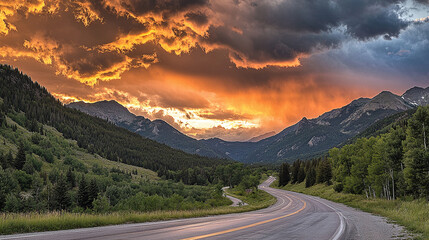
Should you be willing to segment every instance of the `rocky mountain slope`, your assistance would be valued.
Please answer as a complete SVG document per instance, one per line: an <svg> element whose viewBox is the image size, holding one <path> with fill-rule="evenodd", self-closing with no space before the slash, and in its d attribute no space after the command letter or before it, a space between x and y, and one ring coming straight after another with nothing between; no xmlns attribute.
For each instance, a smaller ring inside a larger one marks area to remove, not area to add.
<svg viewBox="0 0 429 240"><path fill-rule="evenodd" d="M414 87L405 92L402 96L403 99L409 103L415 106L418 106L429 105L429 87L426 88Z"/></svg>

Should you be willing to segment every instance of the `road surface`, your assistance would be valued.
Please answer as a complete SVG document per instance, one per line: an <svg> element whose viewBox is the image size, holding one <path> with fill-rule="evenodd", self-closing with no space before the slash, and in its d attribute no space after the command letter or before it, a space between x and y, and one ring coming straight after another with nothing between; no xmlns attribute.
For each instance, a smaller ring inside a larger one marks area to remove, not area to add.
<svg viewBox="0 0 429 240"><path fill-rule="evenodd" d="M0 236L0 239L32 239L51 240L86 239L99 240L122 239L148 239L152 240L163 239L266 239L316 239L320 240L357 239L408 239L401 227L393 224L387 223L385 219L319 198L272 188L268 187L275 179L271 177L258 187L263 190L273 195L278 199L277 203L268 208L251 212L208 217L155 222L136 224L129 224L82 229Z"/></svg>

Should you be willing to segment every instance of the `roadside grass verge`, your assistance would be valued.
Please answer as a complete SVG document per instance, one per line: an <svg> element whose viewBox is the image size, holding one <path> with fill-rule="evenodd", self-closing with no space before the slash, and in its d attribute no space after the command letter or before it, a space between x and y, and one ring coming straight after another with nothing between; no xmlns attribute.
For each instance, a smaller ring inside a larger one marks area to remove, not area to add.
<svg viewBox="0 0 429 240"><path fill-rule="evenodd" d="M347 205L358 209L385 217L403 226L408 230L418 234L414 237L417 239L429 239L429 203L423 199L415 200L397 200L371 199L366 199L366 197L362 195L348 194L335 192L332 186L328 186L321 184L316 185L309 188L305 188L305 183L299 184L289 184L279 189L281 189L322 197L322 198ZM279 183L273 182L272 187L277 187Z"/></svg>
<svg viewBox="0 0 429 240"><path fill-rule="evenodd" d="M171 211L139 212L117 212L102 214L80 213L61 212L39 213L4 213L0 214L0 234L3 235L9 234L59 230L92 227L131 223L137 223L177 219L182 218L189 218L210 216L224 214L246 212L265 208L275 203L275 198L263 191L257 191L257 193L246 196L241 195L237 195L235 190L231 190L230 194L244 201L250 205L239 207L235 207L225 206L208 209L191 210Z"/></svg>
<svg viewBox="0 0 429 240"><path fill-rule="evenodd" d="M231 189L225 189L226 193L231 196L239 199L253 207L259 207L256 209L260 209L265 208L272 205L276 202L276 198L266 192L261 190L257 190L251 193L246 193L242 190L240 189L235 188Z"/></svg>

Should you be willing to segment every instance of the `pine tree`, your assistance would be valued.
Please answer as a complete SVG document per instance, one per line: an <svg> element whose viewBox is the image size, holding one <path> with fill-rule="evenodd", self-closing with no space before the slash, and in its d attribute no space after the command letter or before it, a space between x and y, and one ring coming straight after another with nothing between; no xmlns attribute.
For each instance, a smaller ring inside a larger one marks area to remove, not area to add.
<svg viewBox="0 0 429 240"><path fill-rule="evenodd" d="M296 161L292 164L291 179L292 182L290 183L297 183L298 181L299 169L300 171L301 162L302 161L298 160Z"/></svg>
<svg viewBox="0 0 429 240"><path fill-rule="evenodd" d="M61 173L59 177L59 178L54 188L53 193L53 197L54 205L55 209L59 210L63 210L68 208L71 204L71 200L68 191L68 185L66 181L66 179Z"/></svg>
<svg viewBox="0 0 429 240"><path fill-rule="evenodd" d="M331 165L327 159L321 160L317 168L316 175L316 183L324 183L329 184L331 183L332 173Z"/></svg>
<svg viewBox="0 0 429 240"><path fill-rule="evenodd" d="M67 181L71 189L75 187L76 187L76 182L75 175L71 168L69 168L66 177L67 175Z"/></svg>
<svg viewBox="0 0 429 240"><path fill-rule="evenodd" d="M87 183L85 178L83 174L80 182L77 196L78 205L83 208L85 208L85 209L89 207L89 193Z"/></svg>
<svg viewBox="0 0 429 240"><path fill-rule="evenodd" d="M284 163L280 166L279 181L279 186L284 186L288 184L290 180L289 165L288 163Z"/></svg>
<svg viewBox="0 0 429 240"><path fill-rule="evenodd" d="M97 198L99 190L97 184L96 180L94 179L92 179L88 187L88 203L89 207L93 207L92 206L93 201Z"/></svg>
<svg viewBox="0 0 429 240"><path fill-rule="evenodd" d="M304 181L306 177L306 175L305 170L303 165L305 164L301 164L301 166L298 171L297 179L297 183L300 183Z"/></svg>
<svg viewBox="0 0 429 240"><path fill-rule="evenodd" d="M312 167L311 166L307 172L305 186L307 188L313 186L316 182L316 172L314 168Z"/></svg>
<svg viewBox="0 0 429 240"><path fill-rule="evenodd" d="M22 142L19 146L17 156L16 156L14 164L16 169L21 170L23 167L26 161L26 156L24 146Z"/></svg>

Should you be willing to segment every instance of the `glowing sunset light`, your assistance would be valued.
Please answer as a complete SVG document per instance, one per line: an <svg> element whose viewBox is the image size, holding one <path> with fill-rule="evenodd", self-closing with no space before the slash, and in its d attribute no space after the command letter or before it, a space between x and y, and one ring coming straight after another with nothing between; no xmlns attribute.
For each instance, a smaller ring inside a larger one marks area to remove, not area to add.
<svg viewBox="0 0 429 240"><path fill-rule="evenodd" d="M162 119L187 135L197 138L220 137L227 140L242 141L272 131L278 132L304 117L312 118L332 109L340 107L359 97L371 97L386 89L399 94L413 86L428 87L429 26L427 1L410 0L390 1L352 1L330 0L329 3L297 0L262 1L196 0L183 1L93 0L12 0L0 2L0 62L17 67L42 85L65 104L76 101L93 102L104 100L115 100L135 114L154 120Z"/></svg>

